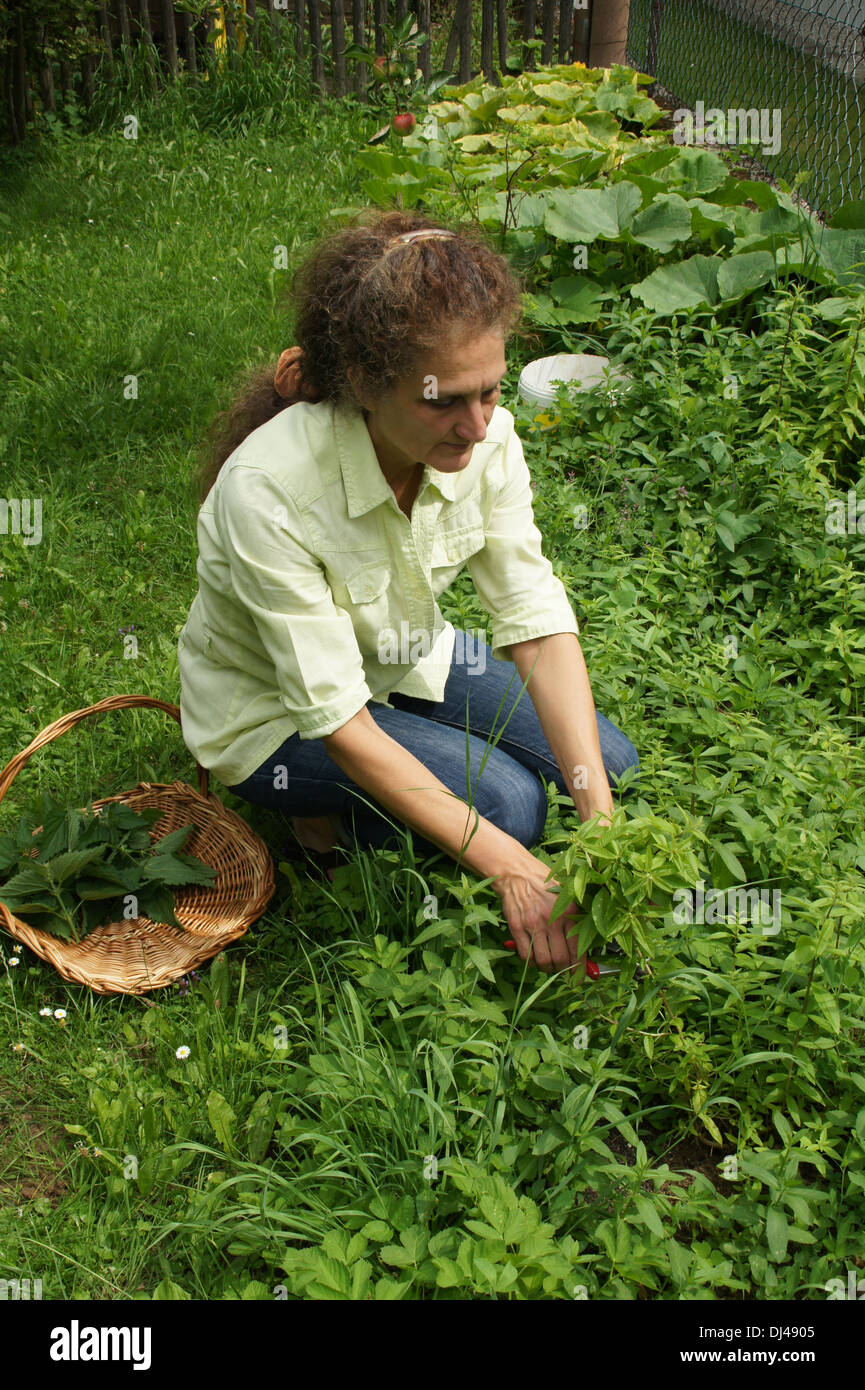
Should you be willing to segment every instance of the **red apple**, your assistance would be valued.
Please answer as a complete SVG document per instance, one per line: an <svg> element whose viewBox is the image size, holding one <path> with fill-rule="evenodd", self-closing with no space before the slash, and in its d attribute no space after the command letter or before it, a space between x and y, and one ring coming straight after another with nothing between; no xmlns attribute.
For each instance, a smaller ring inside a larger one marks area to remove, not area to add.
<svg viewBox="0 0 865 1390"><path fill-rule="evenodd" d="M373 66L373 74L376 79L380 80L384 80L391 75L391 65L385 55L379 55L374 59Z"/></svg>
<svg viewBox="0 0 865 1390"><path fill-rule="evenodd" d="M410 134L415 128L417 123L414 114L410 112L396 114L392 121L392 127L395 132L402 136Z"/></svg>

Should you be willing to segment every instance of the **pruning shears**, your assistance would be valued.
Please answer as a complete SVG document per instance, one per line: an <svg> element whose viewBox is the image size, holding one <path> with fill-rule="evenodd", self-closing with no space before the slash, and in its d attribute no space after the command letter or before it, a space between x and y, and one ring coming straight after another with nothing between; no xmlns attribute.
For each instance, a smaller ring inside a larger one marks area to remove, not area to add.
<svg viewBox="0 0 865 1390"><path fill-rule="evenodd" d="M588 978L593 981L605 976L617 974L622 970L620 965L612 965L605 961L595 961L586 959L586 973ZM505 948L516 950L516 944L512 939L508 939L503 942Z"/></svg>

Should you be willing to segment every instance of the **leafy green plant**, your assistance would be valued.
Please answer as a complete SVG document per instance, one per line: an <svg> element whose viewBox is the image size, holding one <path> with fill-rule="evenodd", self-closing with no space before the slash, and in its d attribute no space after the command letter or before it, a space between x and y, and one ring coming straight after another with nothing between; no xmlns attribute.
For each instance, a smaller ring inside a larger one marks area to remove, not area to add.
<svg viewBox="0 0 865 1390"><path fill-rule="evenodd" d="M135 810L120 802L93 810L93 815L57 805L43 792L40 829L33 820L23 817L15 834L0 836L0 874L18 865L18 871L0 885L0 900L18 915L37 918L39 927L65 940L78 941L100 923L123 911L126 916L146 915L153 921L180 927L173 908L172 886L209 883L216 877L216 871L193 856L178 853L194 828L191 823L151 842L150 828L165 815L158 809Z"/></svg>

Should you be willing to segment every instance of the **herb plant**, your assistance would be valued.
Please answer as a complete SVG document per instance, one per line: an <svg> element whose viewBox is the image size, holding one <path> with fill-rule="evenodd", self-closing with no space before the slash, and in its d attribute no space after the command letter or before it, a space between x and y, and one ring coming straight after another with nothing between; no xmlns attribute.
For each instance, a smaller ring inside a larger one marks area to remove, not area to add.
<svg viewBox="0 0 865 1390"><path fill-rule="evenodd" d="M41 829L29 817L23 817L15 834L0 835L0 876L17 869L0 887L0 900L18 916L38 919L38 927L65 940L79 941L98 924L123 916L130 918L145 915L153 921L181 927L173 910L173 886L210 883L216 872L195 857L178 853L194 827L190 823L151 843L150 829L165 813L155 808L137 812L121 802L79 811L59 805L42 792Z"/></svg>

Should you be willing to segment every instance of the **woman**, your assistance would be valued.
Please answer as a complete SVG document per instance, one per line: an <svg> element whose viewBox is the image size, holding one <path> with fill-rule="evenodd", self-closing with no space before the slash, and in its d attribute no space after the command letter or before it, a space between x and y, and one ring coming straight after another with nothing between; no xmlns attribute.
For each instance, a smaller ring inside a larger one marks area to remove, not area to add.
<svg viewBox="0 0 865 1390"><path fill-rule="evenodd" d="M613 811L610 781L639 762L633 746L609 721L596 714L571 603L543 553L532 513L529 475L511 413L496 404L506 367L504 348L519 319L521 287L506 262L473 233L438 227L423 216L398 211L372 214L326 237L294 277L297 347L283 352L275 373L258 374L225 420L204 474L198 523L199 589L178 642L183 734L193 755L241 799L290 815L301 842L320 850L342 841L383 847L400 822L411 828L424 855L443 851L494 883L519 954L545 970L575 969L581 959L571 938L576 906L550 921L558 886L529 849L543 834L548 802L539 774L572 796L582 821ZM443 619L435 600L466 565L492 622L492 646L472 642Z"/></svg>

